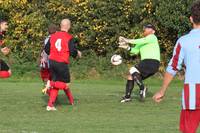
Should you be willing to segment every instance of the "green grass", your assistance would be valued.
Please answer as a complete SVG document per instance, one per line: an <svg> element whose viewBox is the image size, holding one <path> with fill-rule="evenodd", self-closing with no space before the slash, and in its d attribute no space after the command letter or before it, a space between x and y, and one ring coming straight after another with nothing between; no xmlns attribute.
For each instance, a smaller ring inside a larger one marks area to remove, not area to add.
<svg viewBox="0 0 200 133"><path fill-rule="evenodd" d="M152 79L145 82L149 88L148 96L145 102L140 102L138 99L138 89L136 86L134 93L134 98L132 102L124 104L120 104L119 100L124 93L125 80L84 80L74 81L71 86L71 88L75 97L75 106L70 106L63 92L60 91L56 107L57 107L58 111L52 112L47 112L45 109L48 97L41 94L42 83L39 80L27 81L10 80L0 80L0 133L179 133L178 129L179 125L180 99L182 85L182 81L174 81L171 85L163 102L159 104L154 103L151 98L154 92L159 89L162 80L156 79Z"/></svg>

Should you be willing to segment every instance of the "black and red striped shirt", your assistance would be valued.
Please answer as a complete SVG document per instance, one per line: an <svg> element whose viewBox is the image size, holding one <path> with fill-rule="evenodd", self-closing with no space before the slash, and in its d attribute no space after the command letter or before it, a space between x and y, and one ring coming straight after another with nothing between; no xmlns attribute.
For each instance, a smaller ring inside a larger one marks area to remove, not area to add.
<svg viewBox="0 0 200 133"><path fill-rule="evenodd" d="M67 64L69 64L69 56L76 57L77 55L77 47L73 40L73 36L68 33L63 31L59 31L51 35L51 36L48 42L45 46L45 51L48 55L49 53L49 59L52 60L59 62L63 62Z"/></svg>

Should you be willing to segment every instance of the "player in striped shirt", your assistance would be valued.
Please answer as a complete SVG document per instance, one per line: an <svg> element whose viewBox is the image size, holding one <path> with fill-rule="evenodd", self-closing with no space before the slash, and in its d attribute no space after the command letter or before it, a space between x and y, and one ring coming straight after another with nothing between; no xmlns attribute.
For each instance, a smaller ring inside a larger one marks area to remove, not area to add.
<svg viewBox="0 0 200 133"><path fill-rule="evenodd" d="M49 60L48 55L45 51L44 49L46 45L50 38L51 34L54 34L57 30L58 32L58 27L54 24L50 24L48 28L48 32L49 34L47 38L45 40L43 44L43 46L42 51L40 57L41 55L40 60L40 75L42 80L45 85L46 85L47 81L51 79L50 71L49 66Z"/></svg>
<svg viewBox="0 0 200 133"><path fill-rule="evenodd" d="M174 49L173 55L169 63L164 76L162 88L153 96L154 101L157 102L163 101L162 100L169 85L175 75L181 68L183 64L186 66L185 79L183 88L182 93L182 109L180 117L180 130L184 133L196 133L196 131L200 122L200 0L199 0L195 2L194 3L191 8L191 15L190 20L193 26L193 29L187 34L183 36L178 39Z"/></svg>

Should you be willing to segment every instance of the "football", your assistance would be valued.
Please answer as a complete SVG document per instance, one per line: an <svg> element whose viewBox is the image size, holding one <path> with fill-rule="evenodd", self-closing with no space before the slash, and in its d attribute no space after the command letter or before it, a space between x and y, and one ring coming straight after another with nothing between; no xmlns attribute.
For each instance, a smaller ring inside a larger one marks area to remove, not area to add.
<svg viewBox="0 0 200 133"><path fill-rule="evenodd" d="M120 55L116 55L116 54L112 56L111 59L111 63L114 65L120 65L122 62L122 57Z"/></svg>

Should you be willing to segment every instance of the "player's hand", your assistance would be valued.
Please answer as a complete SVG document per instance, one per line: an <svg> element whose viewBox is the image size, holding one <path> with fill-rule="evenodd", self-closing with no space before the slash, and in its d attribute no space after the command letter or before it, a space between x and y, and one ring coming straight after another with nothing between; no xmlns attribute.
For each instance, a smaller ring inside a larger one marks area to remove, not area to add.
<svg viewBox="0 0 200 133"><path fill-rule="evenodd" d="M82 54L78 49L77 54L78 58L81 58L82 56Z"/></svg>
<svg viewBox="0 0 200 133"><path fill-rule="evenodd" d="M119 43L128 43L126 38L121 36L119 38Z"/></svg>
<svg viewBox="0 0 200 133"><path fill-rule="evenodd" d="M162 101L164 97L164 93L161 89L160 91L156 92L153 97L153 100L158 103Z"/></svg>
<svg viewBox="0 0 200 133"><path fill-rule="evenodd" d="M131 49L129 45L126 43L119 43L119 46L117 47L122 48L128 50L130 50Z"/></svg>
<svg viewBox="0 0 200 133"><path fill-rule="evenodd" d="M47 90L49 89L45 88L43 90L42 88L42 93L45 94L47 94Z"/></svg>
<svg viewBox="0 0 200 133"><path fill-rule="evenodd" d="M11 50L7 47L5 47L1 49L1 51L4 55L8 55L10 51Z"/></svg>
<svg viewBox="0 0 200 133"><path fill-rule="evenodd" d="M46 62L45 58L41 58L40 63L40 67L45 68L46 68L46 66L47 62Z"/></svg>

